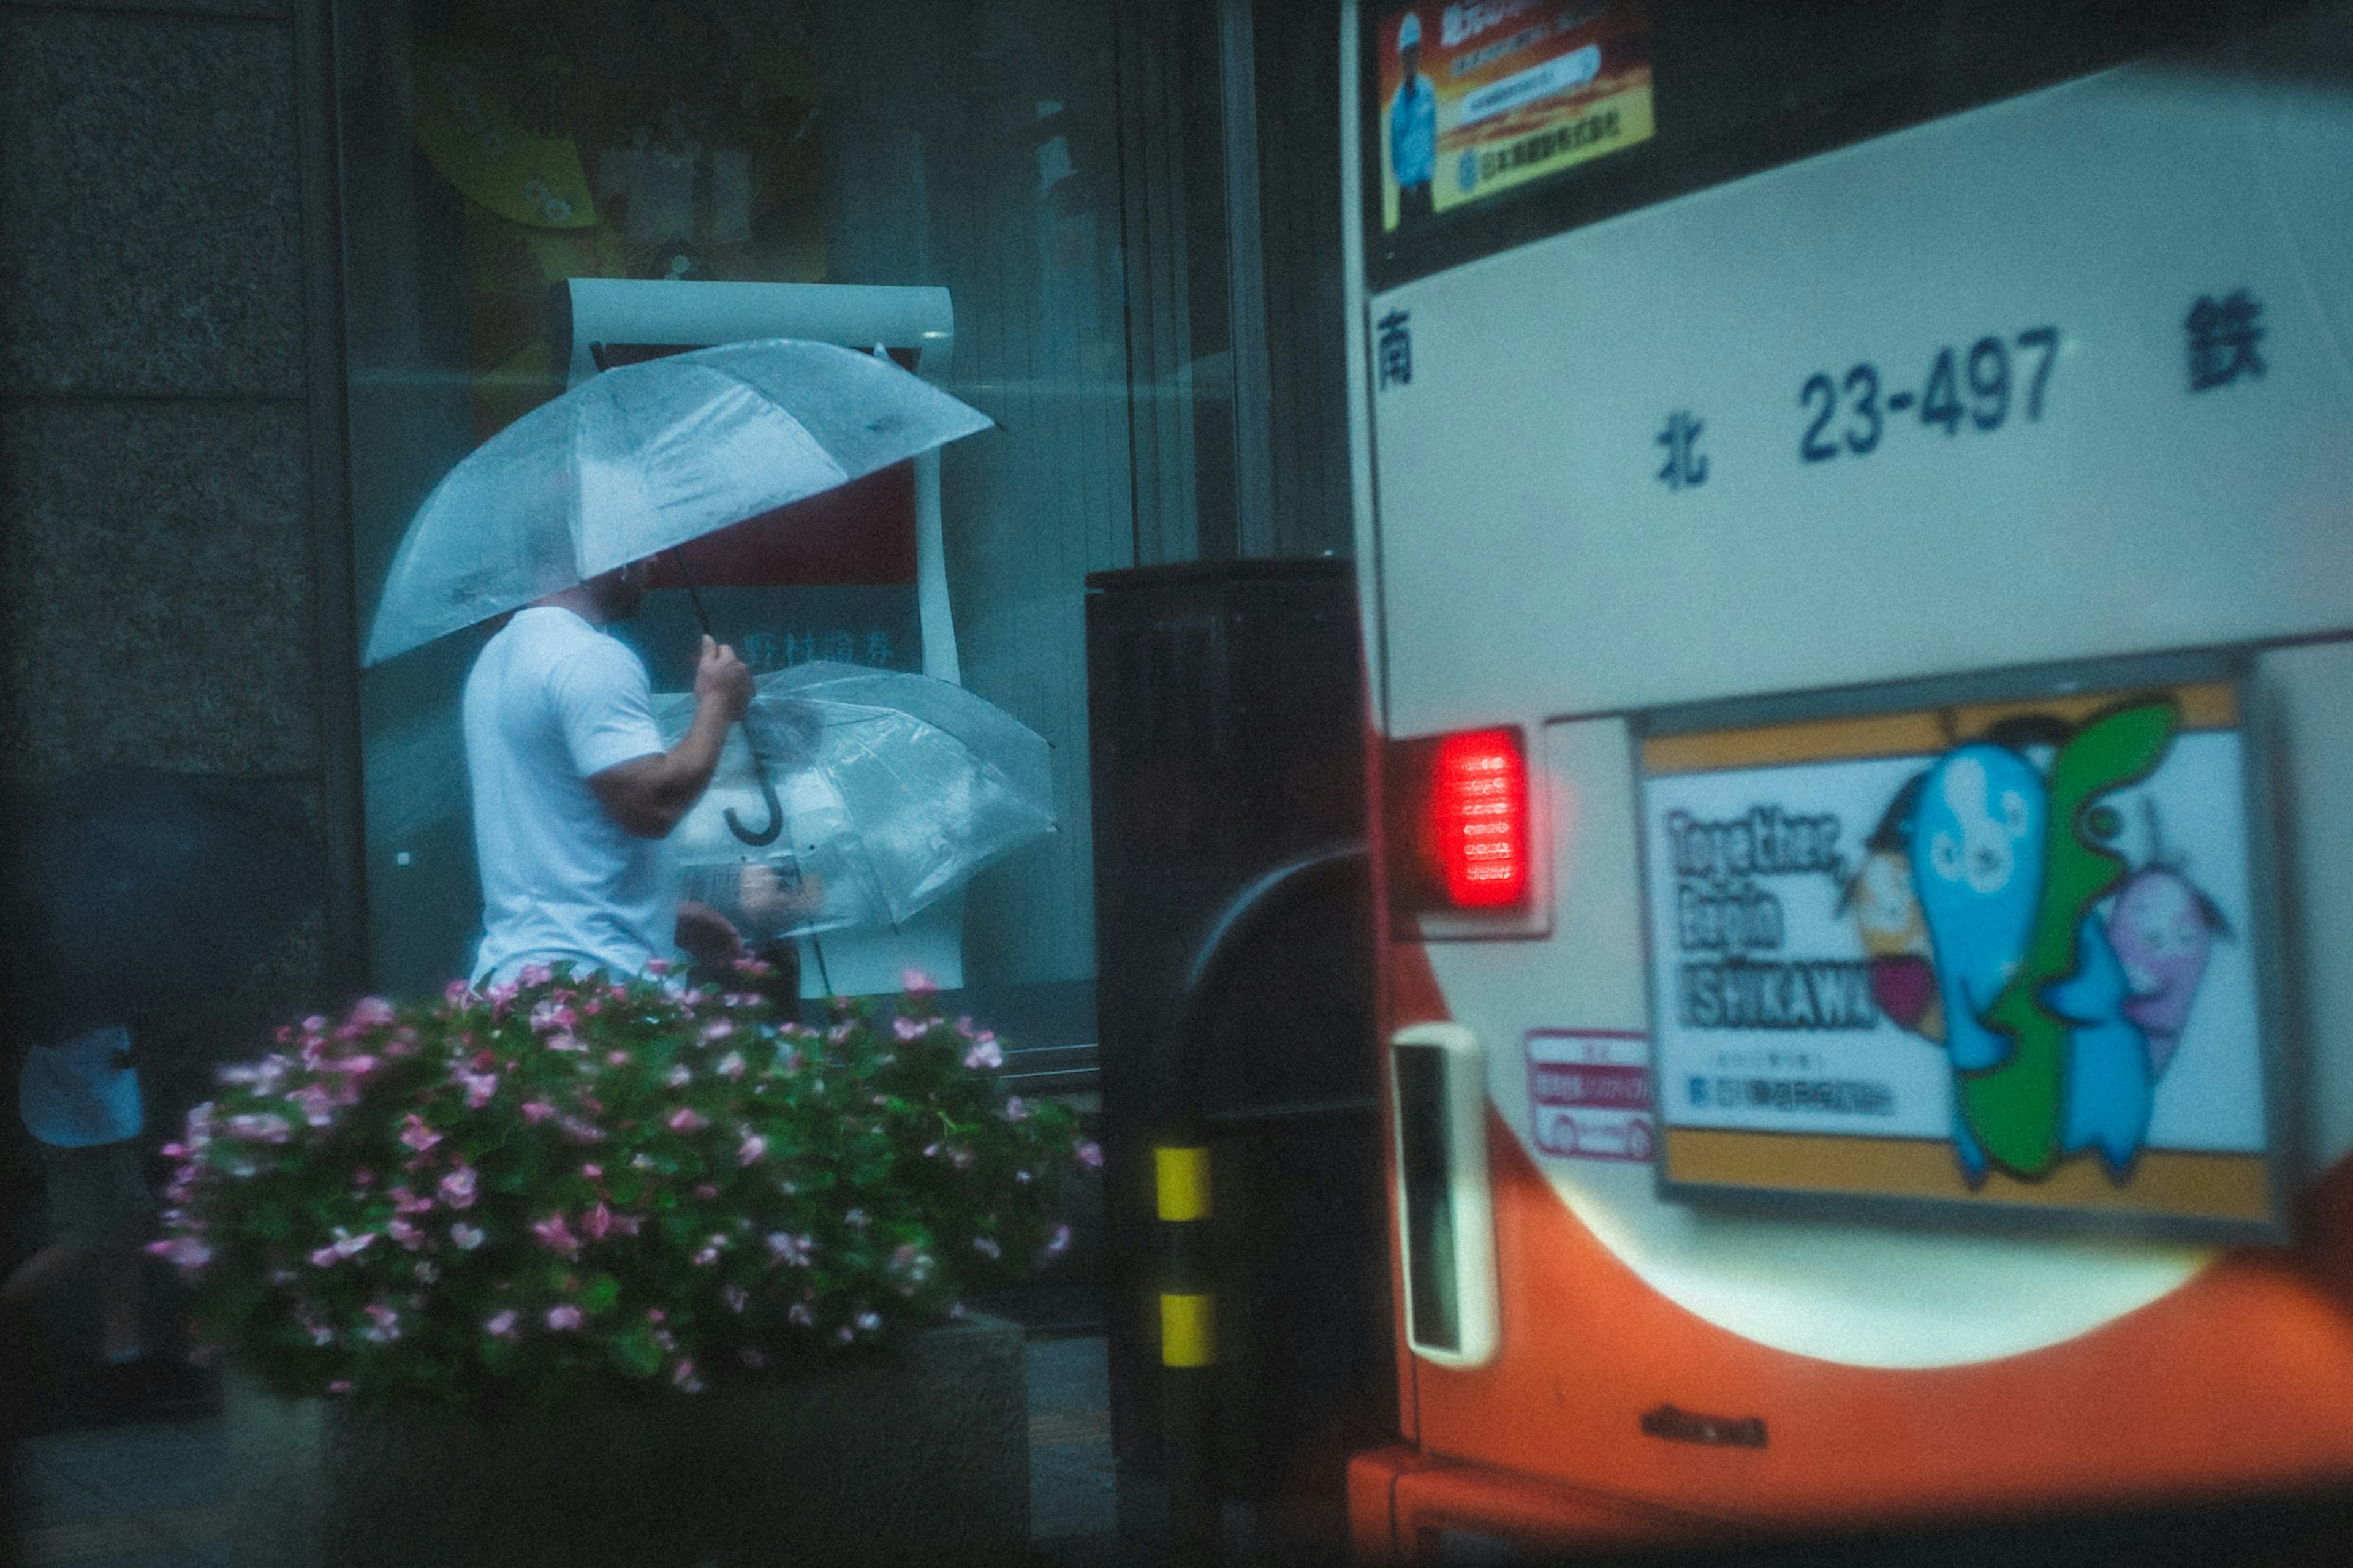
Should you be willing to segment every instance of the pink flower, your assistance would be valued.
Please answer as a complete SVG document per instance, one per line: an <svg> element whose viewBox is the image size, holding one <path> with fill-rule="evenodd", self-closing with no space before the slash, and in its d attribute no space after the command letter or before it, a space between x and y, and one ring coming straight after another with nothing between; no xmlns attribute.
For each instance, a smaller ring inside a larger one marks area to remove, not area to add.
<svg viewBox="0 0 2353 1568"><path fill-rule="evenodd" d="M443 1134L429 1126L414 1111L406 1114L400 1139L405 1145L421 1153L430 1149L443 1140Z"/></svg>
<svg viewBox="0 0 2353 1568"><path fill-rule="evenodd" d="M739 1314L745 1310L749 1300L748 1294L741 1288L731 1283L723 1287L721 1293L723 1300L731 1311Z"/></svg>
<svg viewBox="0 0 2353 1568"><path fill-rule="evenodd" d="M781 1232L770 1234L764 1239L772 1261L804 1268L810 1263L814 1249L813 1238L807 1235L796 1237Z"/></svg>
<svg viewBox="0 0 2353 1568"><path fill-rule="evenodd" d="M690 1107L681 1107L665 1119L665 1124L674 1131L682 1133L691 1133L709 1126L709 1120Z"/></svg>
<svg viewBox="0 0 2353 1568"><path fill-rule="evenodd" d="M972 1244L974 1250L992 1260L1001 1258L1001 1248L998 1243L992 1238L985 1237L975 1237Z"/></svg>
<svg viewBox="0 0 2353 1568"><path fill-rule="evenodd" d="M563 1331L575 1331L582 1325L583 1314L576 1306L566 1303L551 1308L546 1314L545 1321L549 1329Z"/></svg>
<svg viewBox="0 0 2353 1568"><path fill-rule="evenodd" d="M162 1258L184 1270L195 1270L208 1263L213 1256L210 1249L195 1237L183 1235L148 1242L142 1249L147 1254Z"/></svg>
<svg viewBox="0 0 2353 1568"><path fill-rule="evenodd" d="M365 1249L377 1238L377 1232L365 1232L354 1237L338 1226L335 1231L337 1239L308 1255L312 1267L324 1268L353 1256Z"/></svg>
<svg viewBox="0 0 2353 1568"><path fill-rule="evenodd" d="M364 1308L371 1321L371 1326L364 1331L365 1337L373 1342L388 1343L399 1338L399 1314L396 1310L380 1304L372 1303Z"/></svg>
<svg viewBox="0 0 2353 1568"><path fill-rule="evenodd" d="M561 1124L566 1136L575 1142L591 1143L605 1140L606 1134L601 1129L572 1116L564 1116Z"/></svg>
<svg viewBox="0 0 2353 1568"><path fill-rule="evenodd" d="M348 1394L352 1390L353 1385L349 1380L336 1379L330 1382L327 1385L327 1392L332 1394Z"/></svg>
<svg viewBox="0 0 2353 1568"><path fill-rule="evenodd" d="M567 1032L550 1036L544 1043L550 1050L586 1053L589 1048L586 1044Z"/></svg>
<svg viewBox="0 0 2353 1568"><path fill-rule="evenodd" d="M553 999L546 999L535 1004L530 1017L530 1024L534 1032L544 1034L569 1032L577 1020L577 1015L573 1009Z"/></svg>
<svg viewBox="0 0 2353 1568"><path fill-rule="evenodd" d="M734 1033L735 1026L732 1019L722 1016L706 1025L700 1035L704 1042L715 1042Z"/></svg>
<svg viewBox="0 0 2353 1568"><path fill-rule="evenodd" d="M893 1019L892 1026L894 1034L901 1042L911 1042L923 1037L928 1031L926 1023L902 1016Z"/></svg>
<svg viewBox="0 0 2353 1568"><path fill-rule="evenodd" d="M580 1168L580 1173L583 1177L591 1180L597 1180L603 1178L604 1173L600 1166L592 1163L584 1163Z"/></svg>
<svg viewBox="0 0 2353 1568"><path fill-rule="evenodd" d="M452 1209L463 1210L471 1206L475 1200L477 1189L477 1173L472 1168L461 1165L442 1178L438 1187L443 1199Z"/></svg>
<svg viewBox="0 0 2353 1568"><path fill-rule="evenodd" d="M403 1026L396 1030L391 1039L384 1047L384 1054L388 1057L402 1058L415 1055L420 1047L420 1037L413 1027Z"/></svg>
<svg viewBox="0 0 2353 1568"><path fill-rule="evenodd" d="M396 1215L406 1215L427 1212L434 1206L433 1198L417 1196L404 1184L390 1189L388 1194L394 1199Z"/></svg>
<svg viewBox="0 0 2353 1568"><path fill-rule="evenodd" d="M587 1239L593 1241L601 1241L612 1231L614 1224L614 1216L607 1205L600 1201L584 1215L583 1230Z"/></svg>
<svg viewBox="0 0 2353 1568"><path fill-rule="evenodd" d="M977 1039L972 1049L965 1054L963 1063L969 1070L993 1070L1003 1067L1003 1054L993 1036L985 1031Z"/></svg>
<svg viewBox="0 0 2353 1568"><path fill-rule="evenodd" d="M313 1127L326 1127L332 1122L333 1099L324 1088L312 1083L285 1097L301 1110L308 1124Z"/></svg>
<svg viewBox="0 0 2353 1568"><path fill-rule="evenodd" d="M453 1006L463 1006L471 1001L472 994L467 980L451 980L445 986L443 997L445 1003Z"/></svg>
<svg viewBox="0 0 2353 1568"><path fill-rule="evenodd" d="M617 1067L628 1065L630 1058L627 1052L617 1048L607 1052L606 1059L608 1065Z"/></svg>
<svg viewBox="0 0 2353 1568"><path fill-rule="evenodd" d="M1092 1170L1100 1170L1103 1163L1103 1156L1100 1144L1092 1140L1081 1139L1073 1145L1073 1155L1081 1165Z"/></svg>
<svg viewBox="0 0 2353 1568"><path fill-rule="evenodd" d="M389 1000L375 996L365 996L355 1003L349 1015L348 1023L364 1027L371 1027L390 1025L396 1022L396 1011Z"/></svg>
<svg viewBox="0 0 2353 1568"><path fill-rule="evenodd" d="M707 1202L713 1200L718 1196L718 1189L711 1184L703 1183L695 1185L692 1189L693 1195L700 1200Z"/></svg>
<svg viewBox="0 0 2353 1568"><path fill-rule="evenodd" d="M763 1136L755 1133L745 1137L739 1147L738 1153L739 1166L748 1166L765 1158L768 1146L767 1140Z"/></svg>
<svg viewBox="0 0 2353 1568"><path fill-rule="evenodd" d="M480 1109L488 1104L494 1096L500 1080L496 1073L459 1075L466 1087L466 1103L469 1109Z"/></svg>
<svg viewBox="0 0 2353 1568"><path fill-rule="evenodd" d="M484 1328L486 1332L493 1337L512 1339L516 1337L515 1327L519 1315L513 1309L506 1309L493 1314L485 1321Z"/></svg>
<svg viewBox="0 0 2353 1568"><path fill-rule="evenodd" d="M671 1380L676 1386L690 1394L702 1392L704 1385L695 1377L692 1358L681 1358L673 1369Z"/></svg>
<svg viewBox="0 0 2353 1568"><path fill-rule="evenodd" d="M557 1114L556 1108L543 1100L530 1100L523 1103L520 1109L527 1124L534 1125Z"/></svg>
<svg viewBox="0 0 2353 1568"><path fill-rule="evenodd" d="M387 1234L406 1249L416 1250L422 1246L426 1234L412 1222L396 1215L389 1222L386 1227Z"/></svg>
<svg viewBox="0 0 2353 1568"><path fill-rule="evenodd" d="M1029 1118L1032 1113L1019 1095L1008 1096L1002 1113L1008 1121L1017 1123Z"/></svg>
<svg viewBox="0 0 2353 1568"><path fill-rule="evenodd" d="M657 1307L649 1307L645 1313L648 1321L657 1324L666 1321L666 1313Z"/></svg>
<svg viewBox="0 0 2353 1568"><path fill-rule="evenodd" d="M923 995L937 992L938 984L934 979L920 969L910 966L903 969L901 977L902 990L912 995Z"/></svg>
<svg viewBox="0 0 2353 1568"><path fill-rule="evenodd" d="M232 1115L224 1128L228 1136L246 1141L281 1144L290 1137L291 1127L285 1118L270 1113Z"/></svg>
<svg viewBox="0 0 2353 1568"><path fill-rule="evenodd" d="M814 1327L814 1319L809 1308L804 1303L796 1303L788 1310L787 1316L789 1321L796 1324L805 1327Z"/></svg>
<svg viewBox="0 0 2353 1568"><path fill-rule="evenodd" d="M691 1081L692 1076L690 1068L685 1063L678 1063L664 1076L663 1082L670 1088L681 1087Z"/></svg>
<svg viewBox="0 0 2353 1568"><path fill-rule="evenodd" d="M744 1077L747 1070L747 1064L740 1051L731 1051L716 1065L715 1071L722 1077L732 1082L739 1081Z"/></svg>
<svg viewBox="0 0 2353 1568"><path fill-rule="evenodd" d="M563 1216L558 1215L532 1225L532 1229L542 1244L567 1259L575 1258L581 1249L581 1242L569 1230Z"/></svg>
<svg viewBox="0 0 2353 1568"><path fill-rule="evenodd" d="M1070 1247L1071 1240L1071 1227L1066 1223L1058 1225L1043 1248L1043 1256L1050 1258L1059 1256Z"/></svg>
<svg viewBox="0 0 2353 1568"><path fill-rule="evenodd" d="M486 1233L480 1228L461 1222L451 1226L450 1236L452 1242L462 1250L470 1251L480 1247L486 1238Z"/></svg>

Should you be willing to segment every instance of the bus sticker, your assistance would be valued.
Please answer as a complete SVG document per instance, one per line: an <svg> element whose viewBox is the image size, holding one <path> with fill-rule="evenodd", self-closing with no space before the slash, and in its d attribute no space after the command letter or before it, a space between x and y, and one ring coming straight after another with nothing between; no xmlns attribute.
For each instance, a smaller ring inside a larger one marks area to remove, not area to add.
<svg viewBox="0 0 2353 1568"><path fill-rule="evenodd" d="M1644 743L1642 791L1665 1182L1676 1185L2095 1210L2197 1222L2267 1222L2271 1217L2262 1020L2239 689L2217 682L1652 737Z"/></svg>

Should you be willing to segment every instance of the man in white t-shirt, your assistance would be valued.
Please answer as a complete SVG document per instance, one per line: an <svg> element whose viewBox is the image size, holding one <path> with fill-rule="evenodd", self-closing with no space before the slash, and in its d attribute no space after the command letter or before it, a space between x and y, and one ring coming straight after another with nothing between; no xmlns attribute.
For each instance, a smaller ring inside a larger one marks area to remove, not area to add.
<svg viewBox="0 0 2353 1568"><path fill-rule="evenodd" d="M729 726L744 715L752 692L751 671L731 648L704 637L695 677L695 714L686 736L666 750L652 710L649 676L641 659L604 627L635 615L642 597L643 563L543 597L520 612L483 647L465 685L463 718L484 909L484 936L474 964L473 982L511 981L525 964L565 962L633 975L676 943L703 963L718 963L742 951L737 932L714 910L677 900L661 842L709 787Z"/></svg>

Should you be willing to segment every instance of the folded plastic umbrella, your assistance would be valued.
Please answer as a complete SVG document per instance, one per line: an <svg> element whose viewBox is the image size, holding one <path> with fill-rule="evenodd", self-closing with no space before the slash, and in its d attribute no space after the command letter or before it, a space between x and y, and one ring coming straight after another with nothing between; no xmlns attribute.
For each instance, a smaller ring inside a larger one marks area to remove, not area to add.
<svg viewBox="0 0 2353 1568"><path fill-rule="evenodd" d="M752 940L900 924L1008 851L1054 828L1049 749L1043 739L994 705L959 687L922 676L818 660L761 677L747 721L781 803L784 832L773 845L747 847L724 824L730 807L750 807L761 800L752 747L732 735L711 788L671 837L684 895L713 905ZM691 717L691 698L670 698L665 728L681 734Z"/></svg>
<svg viewBox="0 0 2353 1568"><path fill-rule="evenodd" d="M370 665L547 595L839 486L988 426L991 420L881 357L811 341L772 339L721 345L608 370L510 424L446 475L414 518L391 568L364 656Z"/></svg>
<svg viewBox="0 0 2353 1568"><path fill-rule="evenodd" d="M124 766L88 771L36 789L13 824L7 875L0 888L7 940L0 944L14 1030L24 1039L55 1042L104 1025L165 1011L234 988L270 954L298 920L321 904L324 856L301 800L280 788L242 781Z"/></svg>

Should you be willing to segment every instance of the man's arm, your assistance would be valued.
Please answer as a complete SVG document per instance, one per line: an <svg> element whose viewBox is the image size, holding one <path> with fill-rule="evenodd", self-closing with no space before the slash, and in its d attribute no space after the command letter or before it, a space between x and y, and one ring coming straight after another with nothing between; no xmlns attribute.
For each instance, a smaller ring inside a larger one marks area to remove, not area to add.
<svg viewBox="0 0 2353 1568"><path fill-rule="evenodd" d="M696 712L687 734L669 751L638 757L589 776L587 783L609 816L626 831L643 839L666 837L706 791L718 763L728 727L743 716L752 693L751 672L731 648L704 637L695 679Z"/></svg>

